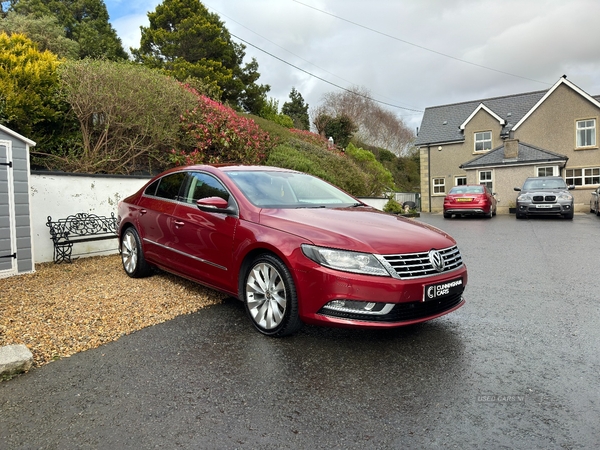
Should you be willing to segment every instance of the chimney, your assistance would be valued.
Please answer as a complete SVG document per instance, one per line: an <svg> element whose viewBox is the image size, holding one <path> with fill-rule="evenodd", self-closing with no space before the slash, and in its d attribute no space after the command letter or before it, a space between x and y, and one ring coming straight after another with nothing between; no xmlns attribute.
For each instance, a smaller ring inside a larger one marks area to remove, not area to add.
<svg viewBox="0 0 600 450"><path fill-rule="evenodd" d="M519 140L517 139L506 139L504 142L504 159L518 159L518 150Z"/></svg>

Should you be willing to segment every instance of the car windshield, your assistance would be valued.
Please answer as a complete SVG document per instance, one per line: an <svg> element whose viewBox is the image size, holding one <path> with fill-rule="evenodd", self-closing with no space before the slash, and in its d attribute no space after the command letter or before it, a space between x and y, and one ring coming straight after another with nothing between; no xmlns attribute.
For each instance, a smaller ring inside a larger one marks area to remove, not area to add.
<svg viewBox="0 0 600 450"><path fill-rule="evenodd" d="M254 205L266 208L339 207L344 207L357 205L357 200L333 186L315 177L303 173L268 171L228 171L228 176Z"/></svg>
<svg viewBox="0 0 600 450"><path fill-rule="evenodd" d="M533 178L525 181L523 188L523 190L549 189L567 189L565 181L561 179L542 179L544 178L537 179Z"/></svg>

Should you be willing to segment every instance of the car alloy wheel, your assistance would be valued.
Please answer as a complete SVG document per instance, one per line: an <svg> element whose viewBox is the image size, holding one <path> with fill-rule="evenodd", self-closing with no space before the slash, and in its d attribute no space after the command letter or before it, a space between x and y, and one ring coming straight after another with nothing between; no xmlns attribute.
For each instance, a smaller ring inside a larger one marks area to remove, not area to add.
<svg viewBox="0 0 600 450"><path fill-rule="evenodd" d="M138 234L134 228L130 227L124 231L121 240L120 250L123 267L128 276L135 278L140 278L149 275L151 270L144 257L142 250L141 241Z"/></svg>
<svg viewBox="0 0 600 450"><path fill-rule="evenodd" d="M287 267L276 256L269 254L264 254L254 260L246 274L244 285L244 297L247 312L255 327L262 333L266 335L279 337L291 334L298 330L302 325L298 315L298 308L296 292L293 280Z"/></svg>

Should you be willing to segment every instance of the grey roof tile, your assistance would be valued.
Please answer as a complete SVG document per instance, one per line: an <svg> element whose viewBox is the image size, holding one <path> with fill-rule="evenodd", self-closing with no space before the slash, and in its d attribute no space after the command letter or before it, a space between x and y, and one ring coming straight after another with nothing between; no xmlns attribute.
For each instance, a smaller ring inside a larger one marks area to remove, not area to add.
<svg viewBox="0 0 600 450"><path fill-rule="evenodd" d="M440 143L459 142L464 140L464 136L459 127L478 106L482 103L500 117L508 121L502 132L507 132L520 121L523 116L546 94L547 90L471 101L467 102L431 107L426 108L423 117L417 138L415 142L416 146L432 145Z"/></svg>
<svg viewBox="0 0 600 450"><path fill-rule="evenodd" d="M530 164L544 162L552 162L567 161L568 157L560 154L539 148L529 144L519 142L518 147L518 157L515 159L504 159L504 145L498 147L483 155L479 156L472 160L459 166L464 169L472 169L482 167L496 167L504 165L525 164Z"/></svg>

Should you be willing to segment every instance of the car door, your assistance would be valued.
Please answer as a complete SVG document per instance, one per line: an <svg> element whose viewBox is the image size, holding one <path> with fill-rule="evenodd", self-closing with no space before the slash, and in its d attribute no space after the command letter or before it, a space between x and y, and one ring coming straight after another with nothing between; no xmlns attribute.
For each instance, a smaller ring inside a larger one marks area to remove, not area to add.
<svg viewBox="0 0 600 450"><path fill-rule="evenodd" d="M174 214L185 177L185 172L176 172L163 177L148 186L137 205L138 221L140 236L143 241L145 257L150 261L163 266L170 267L177 262L178 256L173 250L175 223Z"/></svg>
<svg viewBox="0 0 600 450"><path fill-rule="evenodd" d="M213 212L204 212L197 208L196 201L202 198L213 197L220 197L226 200L237 209L235 201L223 184L212 174L201 172L191 172L187 174L181 200L174 211L174 248L180 256L178 260L178 271L190 277L219 288L236 291L237 277L232 272L232 253L234 236L238 222L237 214L229 214Z"/></svg>

